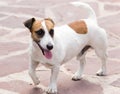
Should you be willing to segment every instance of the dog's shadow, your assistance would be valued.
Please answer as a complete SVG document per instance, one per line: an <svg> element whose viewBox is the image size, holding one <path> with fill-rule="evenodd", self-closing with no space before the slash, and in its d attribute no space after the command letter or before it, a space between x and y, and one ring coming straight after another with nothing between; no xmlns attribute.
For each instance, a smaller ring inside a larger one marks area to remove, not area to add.
<svg viewBox="0 0 120 94"><path fill-rule="evenodd" d="M30 94L45 94L43 90L42 89L38 87L35 87L31 89L29 93Z"/></svg>
<svg viewBox="0 0 120 94"><path fill-rule="evenodd" d="M62 80L58 82L58 93L56 94L103 94L102 89L100 86L101 85L94 84L86 80L82 79L83 80L75 81L70 80L64 81L66 80L62 81ZM29 94L47 94L45 91L38 87L35 87L30 90Z"/></svg>
<svg viewBox="0 0 120 94"><path fill-rule="evenodd" d="M101 85L97 85L90 82L86 80L82 79L83 80L75 81L69 80L62 82L58 84L58 94L103 94L102 89L100 86Z"/></svg>

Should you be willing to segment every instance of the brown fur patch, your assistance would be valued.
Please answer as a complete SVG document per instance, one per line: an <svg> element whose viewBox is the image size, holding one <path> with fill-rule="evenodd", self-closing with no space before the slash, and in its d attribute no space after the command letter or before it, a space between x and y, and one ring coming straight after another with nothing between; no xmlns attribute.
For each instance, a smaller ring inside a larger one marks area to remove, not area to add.
<svg viewBox="0 0 120 94"><path fill-rule="evenodd" d="M37 20L33 23L31 31L33 32L37 31L42 28L41 21Z"/></svg>
<svg viewBox="0 0 120 94"><path fill-rule="evenodd" d="M33 39L33 40L38 41L40 41L40 36L39 38L35 32L42 28L41 21L40 20L36 20L33 24L31 30L32 35L31 33L31 35Z"/></svg>
<svg viewBox="0 0 120 94"><path fill-rule="evenodd" d="M67 25L69 26L77 33L82 34L86 34L88 32L86 24L84 21L77 21L73 22Z"/></svg>
<svg viewBox="0 0 120 94"><path fill-rule="evenodd" d="M45 23L48 30L49 31L54 28L54 23L50 18L46 18L48 19L45 19Z"/></svg>
<svg viewBox="0 0 120 94"><path fill-rule="evenodd" d="M45 30L42 28L42 24L40 23L44 20L35 20L35 21L32 26L31 31L32 35L31 35L34 40L39 41L40 39L39 35L38 37L37 34L35 32L41 29ZM49 31L54 28L54 22L49 18L45 19L44 19L46 26L48 30Z"/></svg>

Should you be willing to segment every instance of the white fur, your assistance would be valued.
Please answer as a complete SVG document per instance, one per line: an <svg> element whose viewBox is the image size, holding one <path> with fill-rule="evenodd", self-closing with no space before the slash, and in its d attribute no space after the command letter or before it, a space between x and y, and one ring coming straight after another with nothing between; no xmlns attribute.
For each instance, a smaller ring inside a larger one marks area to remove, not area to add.
<svg viewBox="0 0 120 94"><path fill-rule="evenodd" d="M31 54L29 72L32 79L36 86L40 82L36 76L35 71L36 68L39 63L41 63L50 68L51 68L52 71L51 72L50 84L47 90L48 93L53 93L57 92L57 87L56 82L57 84L57 78L59 71L59 69L60 65L66 62L76 56L77 56L77 58L80 62L80 67L77 72L73 75L73 80L77 80L81 79L85 62L85 55L86 53L81 56L80 53L83 48L87 45L89 45L93 48L94 48L97 55L101 60L102 64L101 68L100 69L97 74L100 75L105 75L106 73L106 57L107 51L106 53L107 45L107 36L105 30L98 26L97 23L95 14L91 7L89 5L82 3L78 2L80 3L73 3L71 4L79 6L81 5L85 7L90 13L90 15L88 19L84 19L87 25L88 33L86 34L79 34L74 31L68 25L64 25L59 27L55 27L54 30L54 38L52 39L48 33L45 23L43 21L42 25L45 31L45 35L44 36L39 44L44 48L46 48L46 46L49 42L53 44L54 46L52 50L53 57L51 58L53 59L47 59L42 53L40 49L36 43L32 40L31 39L30 54ZM90 11L91 9L91 13ZM94 22L93 20L94 18Z"/></svg>

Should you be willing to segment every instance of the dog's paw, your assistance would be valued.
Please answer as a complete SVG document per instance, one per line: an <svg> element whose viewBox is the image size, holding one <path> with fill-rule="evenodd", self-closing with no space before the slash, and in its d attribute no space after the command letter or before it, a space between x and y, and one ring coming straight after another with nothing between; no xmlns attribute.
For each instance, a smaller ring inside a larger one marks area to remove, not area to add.
<svg viewBox="0 0 120 94"><path fill-rule="evenodd" d="M46 91L47 94L57 94L57 87L54 85L50 86L49 86Z"/></svg>
<svg viewBox="0 0 120 94"><path fill-rule="evenodd" d="M38 79L32 82L34 82L34 85L38 85L40 82L40 80Z"/></svg>
<svg viewBox="0 0 120 94"><path fill-rule="evenodd" d="M73 81L78 81L82 79L82 77L80 75L74 74L72 78Z"/></svg>
<svg viewBox="0 0 120 94"><path fill-rule="evenodd" d="M106 74L107 73L101 70L100 70L95 74L98 76L105 76Z"/></svg>

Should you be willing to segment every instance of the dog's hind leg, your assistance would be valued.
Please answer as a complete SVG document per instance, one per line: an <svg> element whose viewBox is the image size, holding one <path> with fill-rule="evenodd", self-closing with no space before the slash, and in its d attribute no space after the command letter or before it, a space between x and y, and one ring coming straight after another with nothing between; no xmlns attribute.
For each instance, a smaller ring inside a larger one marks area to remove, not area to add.
<svg viewBox="0 0 120 94"><path fill-rule="evenodd" d="M100 49L96 48L95 51L98 57L100 58L101 62L101 67L96 74L98 76L102 76L106 75L106 63L107 57L107 53L105 49L103 50L104 49Z"/></svg>
<svg viewBox="0 0 120 94"><path fill-rule="evenodd" d="M80 67L79 68L74 75L73 74L72 80L77 81L81 79L82 77L84 66L86 62L85 58L86 52L90 47L91 46L85 46L79 54L78 53L77 60L81 61L80 62Z"/></svg>
<svg viewBox="0 0 120 94"><path fill-rule="evenodd" d="M35 71L39 63L40 62L38 62L31 60L29 67L29 74L33 81L35 85L38 85L40 82L36 75L36 72Z"/></svg>
<svg viewBox="0 0 120 94"><path fill-rule="evenodd" d="M97 55L100 59L101 61L101 66L98 72L97 73L98 76L102 76L106 75L106 68L107 54L108 41L107 40L107 35L104 29L100 28L99 30L98 28L97 34L99 31L99 36L95 37L94 41L92 43L92 47L94 48Z"/></svg>

